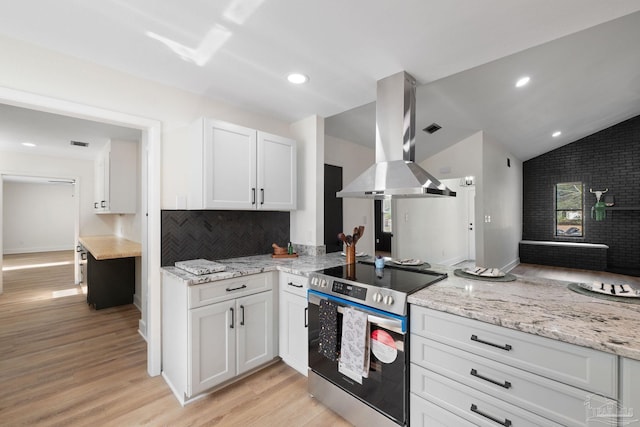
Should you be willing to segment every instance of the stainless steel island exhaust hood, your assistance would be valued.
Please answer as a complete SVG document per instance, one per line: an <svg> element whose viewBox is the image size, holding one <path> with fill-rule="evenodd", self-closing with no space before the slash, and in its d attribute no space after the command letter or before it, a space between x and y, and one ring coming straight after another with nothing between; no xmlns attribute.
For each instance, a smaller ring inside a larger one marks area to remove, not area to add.
<svg viewBox="0 0 640 427"><path fill-rule="evenodd" d="M440 196L455 196L456 194L415 163L415 127L416 83L414 78L404 71L377 81L376 122L376 163L336 194L337 197L348 198L362 198L383 199L388 197L399 198L433 197Z"/></svg>

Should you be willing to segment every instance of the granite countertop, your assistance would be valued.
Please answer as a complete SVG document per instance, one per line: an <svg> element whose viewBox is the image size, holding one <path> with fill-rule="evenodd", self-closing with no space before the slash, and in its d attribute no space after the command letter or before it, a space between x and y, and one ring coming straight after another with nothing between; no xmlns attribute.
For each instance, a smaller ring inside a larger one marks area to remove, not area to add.
<svg viewBox="0 0 640 427"><path fill-rule="evenodd" d="M303 255L296 258L272 258L271 255L260 255L244 257L216 260L215 261L226 266L225 271L198 276L187 272L176 267L163 267L163 271L185 281L187 285L199 284L270 271L282 271L294 274L306 276L311 272L335 266L344 265L346 258L338 253L336 253L319 256L309 256Z"/></svg>
<svg viewBox="0 0 640 427"><path fill-rule="evenodd" d="M454 268L434 264L426 269L449 274L447 278L409 296L409 303L521 331L634 359L640 360L640 305L604 300L576 293L567 288L568 282L539 278L518 277L514 282L493 282L467 279L453 275ZM219 260L214 260L228 267L222 272L197 276L175 267L163 267L163 272L175 276L191 285L271 271L280 271L307 276L310 272L345 264L345 258L338 253L319 256L302 256L292 259L275 259L268 255L262 255Z"/></svg>
<svg viewBox="0 0 640 427"><path fill-rule="evenodd" d="M568 282L539 278L527 278L520 276L514 282L493 282L474 280L453 276L453 268L437 266L436 270L447 272L449 277L409 296L409 303L533 334L640 360L640 305L600 299L576 293L567 288Z"/></svg>
<svg viewBox="0 0 640 427"><path fill-rule="evenodd" d="M96 236L80 236L79 241L93 256L97 260L103 260L121 258L136 257L141 256L142 250L140 243L112 235L100 235Z"/></svg>

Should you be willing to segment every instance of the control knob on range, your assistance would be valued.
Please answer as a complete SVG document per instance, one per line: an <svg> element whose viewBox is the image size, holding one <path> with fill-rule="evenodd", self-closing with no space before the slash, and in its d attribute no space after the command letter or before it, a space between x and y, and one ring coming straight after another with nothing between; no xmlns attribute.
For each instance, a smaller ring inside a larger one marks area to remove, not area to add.
<svg viewBox="0 0 640 427"><path fill-rule="evenodd" d="M377 292L375 293L374 293L372 297L374 302L379 303L383 300L383 297L381 293Z"/></svg>
<svg viewBox="0 0 640 427"><path fill-rule="evenodd" d="M326 288L328 285L327 279L321 278L319 280L319 286L323 288Z"/></svg>
<svg viewBox="0 0 640 427"><path fill-rule="evenodd" d="M393 305L394 301L393 297L390 295L386 295L384 298L384 304L389 305Z"/></svg>

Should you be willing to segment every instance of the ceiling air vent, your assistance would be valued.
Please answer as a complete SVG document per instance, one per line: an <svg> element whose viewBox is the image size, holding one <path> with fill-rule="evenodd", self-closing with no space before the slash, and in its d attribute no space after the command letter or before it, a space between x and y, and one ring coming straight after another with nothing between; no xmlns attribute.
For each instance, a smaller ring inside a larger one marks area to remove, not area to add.
<svg viewBox="0 0 640 427"><path fill-rule="evenodd" d="M89 146L89 142L73 141L74 140L70 141L70 145L74 146L83 147L87 147Z"/></svg>
<svg viewBox="0 0 640 427"><path fill-rule="evenodd" d="M441 126L436 123L433 123L422 130L430 134L432 134L441 129Z"/></svg>

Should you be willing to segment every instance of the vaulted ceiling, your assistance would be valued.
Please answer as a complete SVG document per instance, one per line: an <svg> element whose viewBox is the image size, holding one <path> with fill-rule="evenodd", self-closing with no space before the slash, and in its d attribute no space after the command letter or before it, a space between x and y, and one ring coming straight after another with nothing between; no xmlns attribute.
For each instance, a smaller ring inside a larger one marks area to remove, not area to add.
<svg viewBox="0 0 640 427"><path fill-rule="evenodd" d="M404 69L418 79L418 125L437 122L444 128L429 139L419 131L418 157L427 156L473 132L483 129L524 160L640 113L640 55L637 41L640 37L640 3L636 0L524 0L516 2L503 0L408 0L400 2L363 0L307 2L296 0L236 0L214 1L190 0L108 0L97 2L70 0L23 0L19 2L0 0L0 34L235 105L240 108L291 122L316 114L327 118L327 133L372 146L376 81ZM285 76L293 70L309 75L309 82L296 87L288 83ZM515 91L514 80L525 74L531 77L530 85ZM550 133L558 128L564 135L551 140Z"/></svg>

